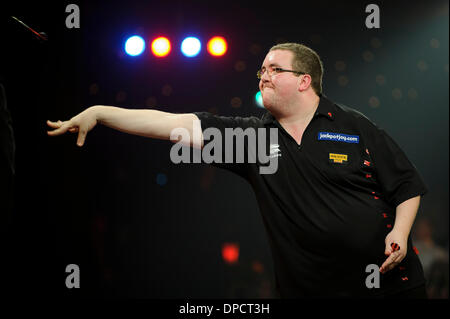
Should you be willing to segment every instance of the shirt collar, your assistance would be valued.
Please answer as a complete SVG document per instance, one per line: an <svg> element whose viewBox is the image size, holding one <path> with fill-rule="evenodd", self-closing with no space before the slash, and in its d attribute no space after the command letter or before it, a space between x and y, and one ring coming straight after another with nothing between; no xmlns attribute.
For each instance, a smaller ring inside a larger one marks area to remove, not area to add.
<svg viewBox="0 0 450 319"><path fill-rule="evenodd" d="M334 103L330 100L323 94L321 94L319 103L318 107L314 116L315 117L320 116L324 116L330 120L335 120ZM276 120L272 114L271 114L268 110L262 117L261 119L264 125L272 123Z"/></svg>

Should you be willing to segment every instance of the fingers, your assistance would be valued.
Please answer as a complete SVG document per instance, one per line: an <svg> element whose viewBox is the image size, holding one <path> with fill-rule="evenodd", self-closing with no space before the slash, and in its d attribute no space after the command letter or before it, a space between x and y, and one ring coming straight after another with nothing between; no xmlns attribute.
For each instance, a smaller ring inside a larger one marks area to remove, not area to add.
<svg viewBox="0 0 450 319"><path fill-rule="evenodd" d="M380 268L380 272L383 273L385 273L387 268L388 268L389 264L390 266L394 259L394 254L390 254L390 255L385 261Z"/></svg>
<svg viewBox="0 0 450 319"><path fill-rule="evenodd" d="M391 270L400 263L401 259L401 253L398 251L391 253L390 255L382 265L380 268L380 272L382 273L386 273L386 272Z"/></svg>
<svg viewBox="0 0 450 319"><path fill-rule="evenodd" d="M62 122L60 121L54 122L47 120L48 127L49 126L53 128L59 128L61 126Z"/></svg>
<svg viewBox="0 0 450 319"><path fill-rule="evenodd" d="M53 131L47 131L48 135L53 136L60 135L66 132L71 126L70 121L66 121L64 122L60 121L54 122L47 120L47 125L54 129Z"/></svg>
<svg viewBox="0 0 450 319"><path fill-rule="evenodd" d="M83 127L80 127L77 141L77 144L80 148L84 144L87 133L87 129Z"/></svg>
<svg viewBox="0 0 450 319"><path fill-rule="evenodd" d="M391 246L390 248L387 244L385 250L385 255L387 256L391 255L392 251L393 253Z"/></svg>
<svg viewBox="0 0 450 319"><path fill-rule="evenodd" d="M392 269L401 262L403 258L402 254L400 250L400 246L396 243L391 243L390 247L386 244L385 254L389 256L387 259L380 268L380 272L383 273L388 271Z"/></svg>
<svg viewBox="0 0 450 319"><path fill-rule="evenodd" d="M395 242L390 242L390 240L386 240L385 251L385 256L389 256L380 268L380 273L386 272L390 270L395 267L398 263L400 263L403 258L402 259L402 254L400 251L400 245Z"/></svg>
<svg viewBox="0 0 450 319"><path fill-rule="evenodd" d="M81 147L84 144L87 133L87 128L75 126L71 121L64 121L64 122L59 120L56 122L54 122L47 120L47 125L55 130L51 131L47 131L48 135L53 136L55 136L63 134L68 131L72 133L74 133L78 132L77 145Z"/></svg>

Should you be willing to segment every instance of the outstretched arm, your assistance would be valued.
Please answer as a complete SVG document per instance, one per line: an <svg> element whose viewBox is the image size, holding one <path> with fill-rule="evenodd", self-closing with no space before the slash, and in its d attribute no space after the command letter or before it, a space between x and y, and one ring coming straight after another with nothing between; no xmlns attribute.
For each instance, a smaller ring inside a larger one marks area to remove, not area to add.
<svg viewBox="0 0 450 319"><path fill-rule="evenodd" d="M165 112L154 110L128 109L110 106L97 105L90 107L67 121L56 121L58 122L47 121L48 126L55 130L48 131L48 136L55 136L63 134L68 131L74 133L78 132L77 145L81 147L84 143L88 132L94 128L96 124L101 124L120 131L130 134L138 135L151 138L169 140L172 130L176 128L182 128L187 129L191 137L190 145L200 149L203 145L203 139L199 119L195 114L189 113L178 114ZM176 143L179 140L171 140ZM195 137L194 133L199 135Z"/></svg>

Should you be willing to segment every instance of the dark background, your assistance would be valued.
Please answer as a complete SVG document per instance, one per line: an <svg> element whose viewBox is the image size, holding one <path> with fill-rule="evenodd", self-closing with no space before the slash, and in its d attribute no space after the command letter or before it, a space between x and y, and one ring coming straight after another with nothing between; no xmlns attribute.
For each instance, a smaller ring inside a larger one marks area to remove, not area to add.
<svg viewBox="0 0 450 319"><path fill-rule="evenodd" d="M0 77L5 89L14 129L16 170L12 212L2 214L6 230L2 245L5 283L2 287L13 296L112 298L262 298L275 296L271 255L253 192L244 180L228 172L203 164L173 164L168 156L173 143L129 135L101 126L90 132L82 149L76 146L76 135L47 137L46 120L67 120L92 105L112 105L127 108L151 108L176 113L208 111L222 115L259 116L265 111L255 105L254 96L258 89L256 73L270 47L280 42L299 42L312 47L322 58L325 69L323 82L324 92L329 98L359 110L388 132L395 139L418 169L430 190L423 199L416 222L424 220L430 225L432 238L424 240L448 254L448 1L415 3L400 1L377 1L381 14L381 29L367 29L365 7L372 2L356 1L241 2L131 1L84 1L38 4L16 2L1 9L3 38ZM178 48L183 37L196 34L204 41L215 35L222 35L228 40L229 50L223 58L213 58L204 51L193 60L182 56ZM156 59L148 50L151 39L158 35L165 35L172 40L172 52L166 59ZM133 33L145 37L147 49L140 57L128 57L123 50L124 40ZM66 5L76 2L81 12L81 29L66 29ZM69 290L65 285L67 264L78 264L81 272L81 288ZM224 243L237 243L240 253L238 263L231 265L222 260L221 249ZM36 30L47 32L49 40L43 43L12 19L12 14ZM434 280L443 290L436 298L448 296L448 268Z"/></svg>

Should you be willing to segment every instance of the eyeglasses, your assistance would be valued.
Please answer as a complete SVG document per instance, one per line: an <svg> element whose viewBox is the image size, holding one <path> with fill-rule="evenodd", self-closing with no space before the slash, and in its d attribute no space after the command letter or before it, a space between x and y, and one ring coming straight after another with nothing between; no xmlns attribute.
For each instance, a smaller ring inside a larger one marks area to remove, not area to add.
<svg viewBox="0 0 450 319"><path fill-rule="evenodd" d="M273 76L272 75L284 72L291 72L299 75L306 74L306 73L300 71L281 69L283 68L275 68L269 67L268 72L269 76ZM261 79L266 70L267 69L263 68L262 69L257 71L257 78L260 79Z"/></svg>

